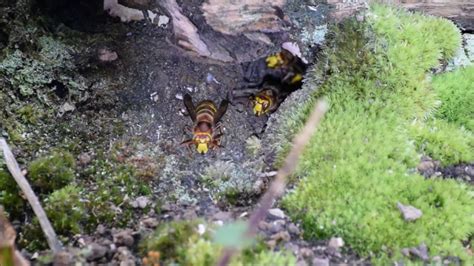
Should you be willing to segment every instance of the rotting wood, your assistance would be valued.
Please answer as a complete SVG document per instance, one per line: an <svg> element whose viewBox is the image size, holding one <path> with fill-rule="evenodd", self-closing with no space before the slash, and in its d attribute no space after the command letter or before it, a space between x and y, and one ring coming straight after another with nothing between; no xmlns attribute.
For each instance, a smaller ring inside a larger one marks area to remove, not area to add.
<svg viewBox="0 0 474 266"><path fill-rule="evenodd" d="M329 4L331 8L329 13L330 18L338 22L339 22L348 17L352 16L358 12L362 10L364 10L368 8L367 0L354 0L350 1L342 0L327 0L327 4Z"/></svg>
<svg viewBox="0 0 474 266"><path fill-rule="evenodd" d="M431 15L439 16L447 18L455 22L465 30L474 30L474 0L379 0L379 2L389 3L398 5L407 9L412 10L421 11Z"/></svg>
<svg viewBox="0 0 474 266"><path fill-rule="evenodd" d="M56 234L48 218L37 197L32 189L30 185L24 176L18 164L5 139L0 137L0 146L3 151L4 158L8 169L26 197L39 221L41 227L46 237L49 246L53 253L56 253L62 250L62 246L58 239Z"/></svg>
<svg viewBox="0 0 474 266"><path fill-rule="evenodd" d="M282 9L287 0L243 0L239 1L231 0L210 0L202 4L201 8L207 23L216 31L226 34L235 35L246 33L257 32L269 33L282 31L286 23L284 17Z"/></svg>
<svg viewBox="0 0 474 266"><path fill-rule="evenodd" d="M210 50L208 46L198 33L198 29L187 17L183 15L181 9L176 2L176 0L165 0L159 4L168 11L172 19L173 31L176 39L179 46L198 55L198 56L205 57L223 62L231 62L235 60L230 55L223 52L219 51Z"/></svg>
<svg viewBox="0 0 474 266"><path fill-rule="evenodd" d="M266 216L274 201L283 194L287 181L287 177L293 173L297 166L299 158L303 151L305 146L310 140L313 134L315 133L320 122L328 108L327 104L324 100L320 100L316 104L305 125L298 135L294 137L292 149L286 158L283 166L278 171L268 190L260 199L259 206L251 215L247 223L246 237L253 237L257 231L258 225ZM228 265L232 257L236 251L235 249L227 248L223 250L223 251L218 261L217 266L223 266Z"/></svg>
<svg viewBox="0 0 474 266"><path fill-rule="evenodd" d="M355 13L368 7L368 3L378 3L389 4L399 6L409 10L420 11L432 15L444 17L454 21L462 28L467 31L474 31L474 1L470 0L354 0L350 1L342 0L326 0L326 3L330 5L331 7L330 17L335 20L340 21L345 18L354 15Z"/></svg>
<svg viewBox="0 0 474 266"><path fill-rule="evenodd" d="M29 266L30 264L21 254L18 250L15 249L15 245L16 233L13 227L5 216L4 212L2 207L0 205L0 265Z"/></svg>

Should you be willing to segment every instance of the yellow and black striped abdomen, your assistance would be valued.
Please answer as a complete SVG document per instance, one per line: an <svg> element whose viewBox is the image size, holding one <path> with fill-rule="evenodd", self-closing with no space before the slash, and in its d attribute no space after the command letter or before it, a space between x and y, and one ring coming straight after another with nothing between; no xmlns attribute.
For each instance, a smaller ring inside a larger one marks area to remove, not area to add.
<svg viewBox="0 0 474 266"><path fill-rule="evenodd" d="M217 107L212 101L206 100L199 103L196 108L196 121L199 122L207 122L213 124L214 122L214 117L217 110Z"/></svg>

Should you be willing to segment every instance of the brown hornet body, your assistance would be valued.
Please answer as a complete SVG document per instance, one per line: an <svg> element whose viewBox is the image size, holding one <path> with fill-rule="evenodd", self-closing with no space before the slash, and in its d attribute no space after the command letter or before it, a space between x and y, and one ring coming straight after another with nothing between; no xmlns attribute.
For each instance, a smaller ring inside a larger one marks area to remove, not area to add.
<svg viewBox="0 0 474 266"><path fill-rule="evenodd" d="M248 97L253 108L253 113L257 116L268 114L276 110L283 100L292 92L301 88L303 76L306 72L307 66L302 59L283 48L280 52L271 55L260 59L250 64L247 68L244 74L244 80L246 84L240 90L233 90L232 97Z"/></svg>
<svg viewBox="0 0 474 266"><path fill-rule="evenodd" d="M204 154L208 152L209 149L217 149L220 145L220 139L223 134L221 128L220 120L227 110L228 102L227 100L223 100L218 109L214 102L207 100L202 101L195 107L190 95L186 94L183 99L186 108L194 124L192 129L190 130L193 135L192 139L187 140L181 143L190 147L194 145L198 153Z"/></svg>
<svg viewBox="0 0 474 266"><path fill-rule="evenodd" d="M257 60L249 64L244 71L244 80L246 83L246 87L261 87L263 84L268 82L273 83L277 83L283 85L289 89L298 89L302 84L302 79L305 72L306 72L307 66L299 57L294 55L286 49L281 49L281 51L279 52Z"/></svg>

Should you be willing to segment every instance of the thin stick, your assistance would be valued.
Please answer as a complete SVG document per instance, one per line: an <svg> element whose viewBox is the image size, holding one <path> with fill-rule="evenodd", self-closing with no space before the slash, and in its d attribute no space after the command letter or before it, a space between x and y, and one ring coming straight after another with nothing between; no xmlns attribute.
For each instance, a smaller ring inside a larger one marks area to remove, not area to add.
<svg viewBox="0 0 474 266"><path fill-rule="evenodd" d="M295 170L300 156L303 151L305 146L309 141L311 137L315 132L321 120L328 108L327 103L321 99L316 105L304 127L297 136L296 135L293 141L293 146L286 158L283 167L279 169L275 178L270 187L260 200L260 206L253 213L248 222L246 234L247 237L253 237L256 233L259 222L265 218L269 209L272 205L274 200L282 195L286 185L287 177ZM217 265L222 266L228 265L232 257L236 251L235 249L227 248L223 250L223 251Z"/></svg>
<svg viewBox="0 0 474 266"><path fill-rule="evenodd" d="M37 197L33 191L30 185L22 173L15 158L10 149L5 139L0 137L0 147L2 148L6 164L8 169L21 189L25 195L39 221L41 227L46 237L49 246L53 253L56 253L62 250L62 246L58 239L56 234L48 218Z"/></svg>
<svg viewBox="0 0 474 266"><path fill-rule="evenodd" d="M5 216L2 205L0 208L0 265L27 266L31 264L27 261L15 247L16 232L11 224Z"/></svg>

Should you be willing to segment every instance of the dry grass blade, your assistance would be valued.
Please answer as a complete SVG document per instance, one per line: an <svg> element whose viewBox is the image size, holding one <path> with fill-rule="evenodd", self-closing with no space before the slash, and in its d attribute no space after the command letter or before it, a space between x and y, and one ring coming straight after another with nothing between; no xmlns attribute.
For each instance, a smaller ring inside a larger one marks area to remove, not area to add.
<svg viewBox="0 0 474 266"><path fill-rule="evenodd" d="M16 233L14 229L6 217L0 205L0 265L28 266L30 265L28 261L22 257L22 255L15 249L15 245Z"/></svg>
<svg viewBox="0 0 474 266"><path fill-rule="evenodd" d="M54 230L51 225L49 220L37 197L33 191L30 185L22 173L15 158L14 157L5 139L0 137L0 146L3 151L4 158L8 169L25 195L39 221L41 227L46 237L49 246L51 250L55 253L62 250L62 246L58 239Z"/></svg>
<svg viewBox="0 0 474 266"><path fill-rule="evenodd" d="M327 102L319 100L316 105L305 125L298 135L293 139L293 146L290 152L286 157L284 165L279 170L274 180L267 191L260 200L260 206L253 213L248 222L247 237L252 237L255 235L259 222L263 220L266 216L275 199L279 198L283 193L286 185L287 177L295 170L300 156L303 151L305 146L309 141L316 130L321 120L328 108ZM226 248L223 252L217 264L218 266L227 266L235 252L235 249Z"/></svg>

